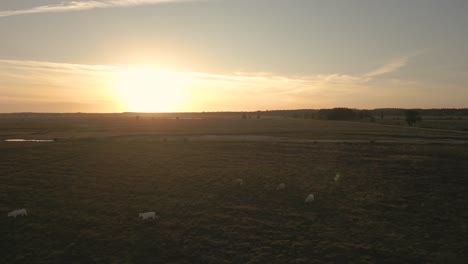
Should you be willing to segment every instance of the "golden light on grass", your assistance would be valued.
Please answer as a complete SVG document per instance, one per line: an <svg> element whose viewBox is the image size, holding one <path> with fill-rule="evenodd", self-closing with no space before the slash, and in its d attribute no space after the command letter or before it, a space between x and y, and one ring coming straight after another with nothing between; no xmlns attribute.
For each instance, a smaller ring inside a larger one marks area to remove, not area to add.
<svg viewBox="0 0 468 264"><path fill-rule="evenodd" d="M149 68L130 68L120 74L117 84L119 95L126 105L126 111L139 112L166 112L177 111L181 106L184 95L183 89L184 87L184 78L175 72L163 69Z"/></svg>

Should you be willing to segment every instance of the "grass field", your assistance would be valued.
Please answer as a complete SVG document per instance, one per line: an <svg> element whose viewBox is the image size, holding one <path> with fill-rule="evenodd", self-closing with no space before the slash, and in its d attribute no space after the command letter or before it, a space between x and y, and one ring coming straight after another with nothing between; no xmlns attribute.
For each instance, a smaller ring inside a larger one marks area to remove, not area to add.
<svg viewBox="0 0 468 264"><path fill-rule="evenodd" d="M468 132L468 118L459 116L448 116L444 117L436 116L423 116L421 122L414 124L415 127L433 129L449 130L460 131ZM380 124L393 125L403 126L407 126L407 124L404 116L387 116L386 118L382 119L377 118L375 121Z"/></svg>
<svg viewBox="0 0 468 264"><path fill-rule="evenodd" d="M200 119L161 119L108 116L60 117L0 118L0 263L327 263L464 263L468 257L468 133L431 130L361 123L284 119L241 120L232 118ZM137 213L156 210L161 218L156 222L141 222ZM55 143L3 142L11 138L42 139L59 138ZM16 208L27 208L29 216L14 219L5 215ZM316 199L312 205L303 204L305 197L313 191ZM246 183L242 186L235 186L232 181L241 177ZM286 190L276 191L276 186L283 181L287 186ZM333 178L338 171L342 176L336 183Z"/></svg>

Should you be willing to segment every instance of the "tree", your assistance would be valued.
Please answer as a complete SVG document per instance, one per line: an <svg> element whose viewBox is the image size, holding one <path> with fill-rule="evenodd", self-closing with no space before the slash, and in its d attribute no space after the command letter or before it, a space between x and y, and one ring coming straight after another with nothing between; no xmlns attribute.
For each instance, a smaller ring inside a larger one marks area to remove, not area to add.
<svg viewBox="0 0 468 264"><path fill-rule="evenodd" d="M371 119L373 116L372 112L369 110L357 110L357 112L359 119Z"/></svg>
<svg viewBox="0 0 468 264"><path fill-rule="evenodd" d="M334 108L326 112L326 119L331 120L350 120L355 118L356 117L356 113L352 109L346 108Z"/></svg>
<svg viewBox="0 0 468 264"><path fill-rule="evenodd" d="M318 111L318 115L319 119L330 120L348 120L353 119L356 115L356 114L352 109L344 108L336 108L332 109L321 109Z"/></svg>
<svg viewBox="0 0 468 264"><path fill-rule="evenodd" d="M416 123L421 121L422 119L418 111L416 110L406 110L404 111L405 115L406 122L407 122L409 126L413 126Z"/></svg>

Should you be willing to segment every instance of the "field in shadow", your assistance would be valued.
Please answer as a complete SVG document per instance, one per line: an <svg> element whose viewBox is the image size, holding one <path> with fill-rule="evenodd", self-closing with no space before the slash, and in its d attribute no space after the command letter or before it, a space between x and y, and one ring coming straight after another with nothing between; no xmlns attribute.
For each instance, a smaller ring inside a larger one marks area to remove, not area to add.
<svg viewBox="0 0 468 264"><path fill-rule="evenodd" d="M0 233L1 263L60 263L365 263L461 263L467 258L468 182L468 153L465 145L338 143L313 143L261 141L218 141L150 140L152 136L136 137L121 136L92 141L76 140L49 143L35 142L0 142ZM158 222L143 222L138 219L138 212L155 211L161 216ZM28 217L9 218L5 215L15 208L28 208ZM313 191L316 201L307 206L303 200ZM244 186L235 186L232 181L238 178L244 179ZM276 185L286 183L286 189L276 192ZM342 175L338 181L333 180L338 171ZM370 132L365 125L362 134ZM361 132L353 126L356 135Z"/></svg>

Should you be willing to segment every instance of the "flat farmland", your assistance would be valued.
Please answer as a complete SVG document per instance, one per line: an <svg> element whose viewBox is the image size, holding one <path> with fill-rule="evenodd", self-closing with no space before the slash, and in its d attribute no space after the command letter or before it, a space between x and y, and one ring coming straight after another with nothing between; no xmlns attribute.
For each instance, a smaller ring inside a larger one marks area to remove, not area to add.
<svg viewBox="0 0 468 264"><path fill-rule="evenodd" d="M63 140L74 140L78 139L91 140L120 137L143 136L170 137L215 135L220 136L266 136L319 140L323 139L340 140L396 140L411 139L420 140L427 139L431 140L442 139L459 140L463 141L468 139L468 132L461 131L439 130L354 122L272 118L243 120L238 118L198 118L200 117L182 119L145 116L129 115L89 115L53 116L41 115L37 117L7 118L0 118L0 139L6 139L18 137L28 139L46 139L57 138Z"/></svg>
<svg viewBox="0 0 468 264"><path fill-rule="evenodd" d="M232 118L202 119L175 119L89 116L58 118L45 117L0 119L0 235L0 263L313 263L463 263L468 257L468 135L462 132L444 131L344 122L280 119L241 120ZM156 211L160 218L156 221L140 221L137 213ZM58 139L54 142L6 142L2 140L14 138L33 139ZM9 211L26 207L29 216L13 218L6 216ZM313 192L316 201L305 205L304 199ZM279 183L287 184L284 190L275 190ZM245 184L238 186L232 182L242 178ZM335 181L337 172L342 176Z"/></svg>

